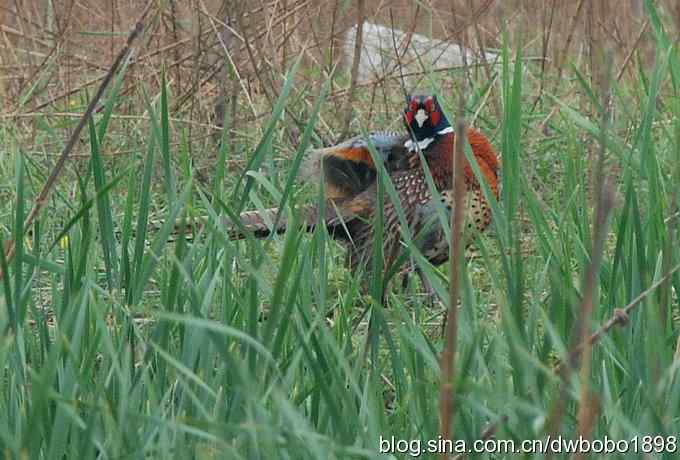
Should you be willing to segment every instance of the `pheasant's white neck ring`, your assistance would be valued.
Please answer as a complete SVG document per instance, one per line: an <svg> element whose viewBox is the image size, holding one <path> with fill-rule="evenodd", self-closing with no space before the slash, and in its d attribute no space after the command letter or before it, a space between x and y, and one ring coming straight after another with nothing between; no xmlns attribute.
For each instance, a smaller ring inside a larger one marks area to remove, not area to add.
<svg viewBox="0 0 680 460"><path fill-rule="evenodd" d="M423 128L422 127L425 121L429 118L428 116L423 109L419 109L414 117L417 123L419 128Z"/></svg>
<svg viewBox="0 0 680 460"><path fill-rule="evenodd" d="M451 126L449 126L437 132L435 137L428 137L421 140L417 142L417 149L416 147L416 143L410 139L405 142L404 146L411 152L413 152L419 149L422 150L426 149L436 138L436 136L439 136L455 132Z"/></svg>

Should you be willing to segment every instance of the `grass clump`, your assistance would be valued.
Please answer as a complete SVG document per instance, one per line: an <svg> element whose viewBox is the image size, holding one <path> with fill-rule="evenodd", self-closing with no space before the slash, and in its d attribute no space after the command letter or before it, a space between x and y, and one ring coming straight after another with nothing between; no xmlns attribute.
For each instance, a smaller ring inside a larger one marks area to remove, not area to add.
<svg viewBox="0 0 680 460"><path fill-rule="evenodd" d="M427 459L426 440L438 440L442 305L418 295L418 283L390 287L386 309L378 303L381 280L373 280L367 296L360 280L344 269L343 252L320 227L308 234L291 225L285 233L263 240L229 241L222 222L243 210L276 205L294 222L298 205L321 198L312 188L295 181L304 151L320 141L316 128L329 118L330 79L316 92L299 86L300 59L280 82L268 116L245 136L230 138L229 116L209 180L202 177L185 128L171 117L174 99L163 76L158 90L143 85L144 118L130 122L115 119L118 108L128 102L122 86L128 68L124 65L102 99L103 109L87 121L80 159L68 165L40 215L26 227L26 217L49 171L36 155L22 148L21 126L2 120L1 129L0 239L15 252L0 257L0 369L0 451L9 458L383 458L381 439L421 440L408 445ZM635 441L658 458L675 458L673 439L680 430L680 396L678 343L680 278L677 223L680 164L680 63L677 51L650 1L647 8L656 54L652 66L637 65L635 77L593 85L577 68L532 106L544 74L507 36L503 43L497 88L483 74L469 77L465 110L502 152L502 198L494 206L494 232L476 238L477 255L461 263L453 428L455 440L503 439L515 442L556 436ZM426 75L451 114L458 93L442 89L463 72ZM413 246L407 248L439 293L447 293L446 272L428 266ZM37 124L37 140L59 143L47 121ZM484 96L489 91L498 92L499 118ZM513 453L471 453L470 458L510 458ZM612 458L650 458L631 451L610 454ZM105 156L109 148L133 151L123 158ZM543 458L543 454L522 453L523 458ZM307 124L288 123L298 114ZM382 199L393 191L385 181ZM357 123L367 115L357 110ZM208 216L197 226L195 216Z"/></svg>

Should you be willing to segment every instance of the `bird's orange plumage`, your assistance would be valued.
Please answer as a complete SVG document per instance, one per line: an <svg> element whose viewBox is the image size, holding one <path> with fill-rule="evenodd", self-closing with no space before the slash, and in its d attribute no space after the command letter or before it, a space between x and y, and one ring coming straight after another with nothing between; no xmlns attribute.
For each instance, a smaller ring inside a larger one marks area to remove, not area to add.
<svg viewBox="0 0 680 460"><path fill-rule="evenodd" d="M366 148L347 148L337 150L332 152L331 155L334 155L346 160L357 162L362 162L366 164L371 169L375 170L375 165L368 149Z"/></svg>

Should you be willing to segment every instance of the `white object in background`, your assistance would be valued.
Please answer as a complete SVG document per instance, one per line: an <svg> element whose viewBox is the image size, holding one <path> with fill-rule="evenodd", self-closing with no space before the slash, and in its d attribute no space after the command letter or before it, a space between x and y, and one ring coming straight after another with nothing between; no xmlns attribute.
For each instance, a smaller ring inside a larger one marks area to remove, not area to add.
<svg viewBox="0 0 680 460"><path fill-rule="evenodd" d="M395 41L400 53L403 53L403 43L407 40L408 34L403 31L364 21L363 28L363 35L358 74L358 83L365 83L394 71L397 62L394 46ZM418 57L425 66L430 66L433 70L463 65L463 54L469 64L483 62L479 57L478 53L454 43L435 39L431 39L423 35L414 33L410 38L409 47L400 60L404 67L403 72L417 72L422 70ZM358 26L355 25L348 30L345 37L344 60L347 69L351 69L355 49ZM495 63L498 57L496 53L486 52L485 57L487 63Z"/></svg>

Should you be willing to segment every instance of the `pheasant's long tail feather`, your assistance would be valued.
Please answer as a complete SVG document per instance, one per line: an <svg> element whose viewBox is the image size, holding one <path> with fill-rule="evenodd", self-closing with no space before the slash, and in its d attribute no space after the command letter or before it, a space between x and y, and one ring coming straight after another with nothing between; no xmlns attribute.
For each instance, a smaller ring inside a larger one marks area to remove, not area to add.
<svg viewBox="0 0 680 460"><path fill-rule="evenodd" d="M284 233L288 225L288 217L284 211L276 220L279 212L279 208L270 208L263 211L247 211L240 214L238 224L227 220L226 227L229 238L233 240L246 238L246 235L250 234L257 238L267 238L272 232L279 233ZM316 214L315 207L310 205L302 208L297 211L300 217L298 220L301 226L306 229L314 224Z"/></svg>
<svg viewBox="0 0 680 460"><path fill-rule="evenodd" d="M230 239L234 240L246 238L246 235L251 234L257 238L267 238L272 232L279 233L284 233L289 225L289 221L286 213L281 213L277 221L278 208L270 208L263 211L248 211L240 214L238 223L228 221L225 226ZM345 219L349 220L353 217L349 211L345 216L342 209L331 202L327 202L324 214L324 220L330 232L334 233L344 233L343 226ZM319 222L319 211L316 205L307 205L295 209L297 223L303 231L312 231ZM343 237L339 234L334 237ZM277 226L274 228L275 221Z"/></svg>
<svg viewBox="0 0 680 460"><path fill-rule="evenodd" d="M270 235L273 229L273 225L276 220L278 212L278 208L269 208L262 212L258 211L247 211L240 214L238 223L231 222L227 223L227 231L230 239L241 239L245 238L247 234L251 234L257 238L264 238ZM275 232L278 233L284 232L287 224L287 219L285 215L281 215L277 223Z"/></svg>

